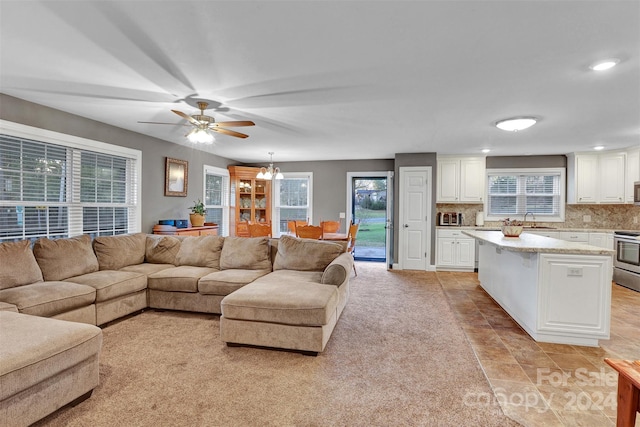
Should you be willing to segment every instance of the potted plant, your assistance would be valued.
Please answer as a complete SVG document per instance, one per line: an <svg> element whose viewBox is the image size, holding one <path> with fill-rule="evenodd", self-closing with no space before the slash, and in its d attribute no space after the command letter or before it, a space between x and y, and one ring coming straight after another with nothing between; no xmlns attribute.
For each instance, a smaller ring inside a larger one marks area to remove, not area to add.
<svg viewBox="0 0 640 427"><path fill-rule="evenodd" d="M199 199L196 201L194 201L194 205L188 208L191 210L190 217L191 227L200 227L204 225L205 219L205 215L206 211L204 203Z"/></svg>

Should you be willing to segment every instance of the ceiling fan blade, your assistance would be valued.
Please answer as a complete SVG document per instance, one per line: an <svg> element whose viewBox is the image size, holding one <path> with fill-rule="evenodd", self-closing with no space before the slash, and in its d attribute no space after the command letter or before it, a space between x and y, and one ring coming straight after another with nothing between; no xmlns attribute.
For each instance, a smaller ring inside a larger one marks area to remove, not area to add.
<svg viewBox="0 0 640 427"><path fill-rule="evenodd" d="M189 126L191 125L176 123L159 122L143 121L139 121L136 123L151 124L161 124L166 125L183 126Z"/></svg>
<svg viewBox="0 0 640 427"><path fill-rule="evenodd" d="M210 128L211 131L220 133L224 134L241 138L246 138L249 136L248 135L223 128L219 128L213 127L215 128Z"/></svg>
<svg viewBox="0 0 640 427"><path fill-rule="evenodd" d="M199 127L200 123L192 117L180 111L176 110L171 110L171 111L187 120L188 121L192 124Z"/></svg>
<svg viewBox="0 0 640 427"><path fill-rule="evenodd" d="M250 126L254 126L255 124L254 122L250 121L228 121L224 122L217 122L210 125L212 127L233 127Z"/></svg>

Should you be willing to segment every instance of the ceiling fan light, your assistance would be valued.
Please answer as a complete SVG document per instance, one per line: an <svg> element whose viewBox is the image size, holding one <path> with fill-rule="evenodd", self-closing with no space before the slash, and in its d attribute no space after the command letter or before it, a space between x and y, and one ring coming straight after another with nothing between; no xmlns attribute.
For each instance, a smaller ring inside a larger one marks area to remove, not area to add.
<svg viewBox="0 0 640 427"><path fill-rule="evenodd" d="M528 128L532 126L537 123L538 119L534 117L515 117L507 119L501 120L495 123L496 127L502 130L514 132L520 131Z"/></svg>
<svg viewBox="0 0 640 427"><path fill-rule="evenodd" d="M189 141L193 143L197 143L212 144L214 141L214 137L210 133L203 129L198 129L194 131L196 132L191 132L188 136Z"/></svg>

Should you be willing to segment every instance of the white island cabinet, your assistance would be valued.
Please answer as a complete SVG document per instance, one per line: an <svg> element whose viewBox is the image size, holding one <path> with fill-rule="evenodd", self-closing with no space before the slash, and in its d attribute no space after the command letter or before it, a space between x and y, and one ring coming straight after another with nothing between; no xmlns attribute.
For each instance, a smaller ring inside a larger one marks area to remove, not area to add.
<svg viewBox="0 0 640 427"><path fill-rule="evenodd" d="M577 243L525 233L518 238L505 238L500 231L483 231L463 230L463 233L479 241L478 277L483 288L535 341L588 346L598 346L598 339L609 339L610 323L612 275L612 257L614 251L581 243Z"/></svg>

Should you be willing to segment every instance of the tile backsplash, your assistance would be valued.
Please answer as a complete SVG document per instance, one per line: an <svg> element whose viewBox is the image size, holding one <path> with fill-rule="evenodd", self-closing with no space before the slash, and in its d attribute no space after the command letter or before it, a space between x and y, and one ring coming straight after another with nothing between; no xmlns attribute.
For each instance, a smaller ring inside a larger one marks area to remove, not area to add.
<svg viewBox="0 0 640 427"><path fill-rule="evenodd" d="M566 205L564 223L547 223L536 220L538 225L560 228L610 229L617 230L640 230L640 206L630 205L626 204L622 205L611 205ZM436 204L436 212L461 212L463 215L463 226L475 226L476 213L483 210L484 206L481 204ZM501 226L500 222L490 221L485 221L484 226ZM585 216L590 217L590 222L585 222ZM637 222L633 222L635 217Z"/></svg>

